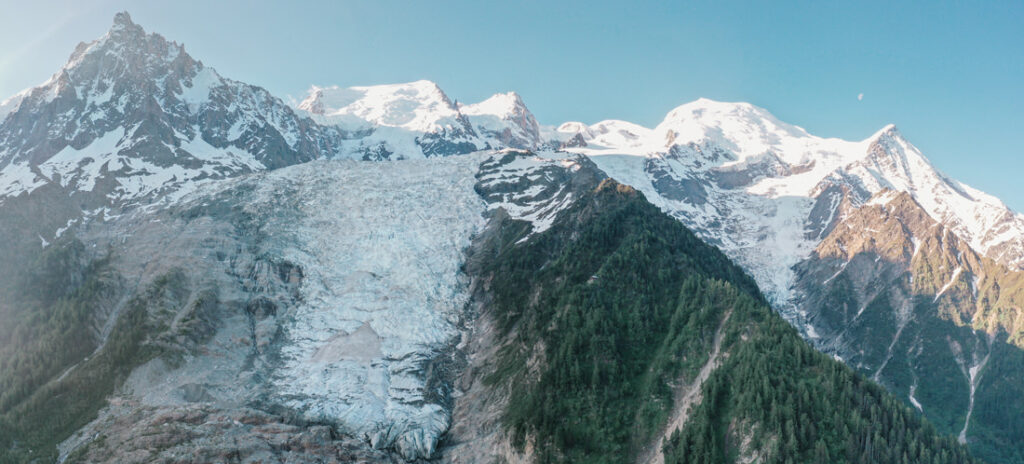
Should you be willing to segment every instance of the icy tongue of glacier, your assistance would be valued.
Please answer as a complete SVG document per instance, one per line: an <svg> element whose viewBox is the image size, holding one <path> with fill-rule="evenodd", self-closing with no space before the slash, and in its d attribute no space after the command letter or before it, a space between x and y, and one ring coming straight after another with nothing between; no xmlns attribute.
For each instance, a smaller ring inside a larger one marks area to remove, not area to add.
<svg viewBox="0 0 1024 464"><path fill-rule="evenodd" d="M282 318L281 364L273 371L270 401L300 412L309 420L337 423L357 436L366 436L375 448L395 448L407 459L431 457L441 435L449 429L450 412L441 358L450 355L460 341L459 325L468 300L468 281L461 269L473 235L484 227L484 210L504 208L512 217L533 222L535 232L548 228L557 212L569 205L573 197L568 191L569 178L579 169L579 155L508 151L433 159L376 162L344 161L317 161L265 173L243 181L256 187L245 207L252 216L262 218L260 254L279 257L302 267L301 301ZM501 192L482 199L477 190Z"/></svg>
<svg viewBox="0 0 1024 464"><path fill-rule="evenodd" d="M467 282L460 268L472 235L483 226L484 201L473 191L479 155L439 159L373 163L350 161L315 162L267 173L258 184L255 200L247 208L267 221L262 228L269 238L264 251L301 265L304 273L300 304L290 310L283 325L282 364L274 375L272 401L302 412L308 419L337 423L357 436L367 436L375 448L395 447L405 458L430 457L440 435L448 429L449 413L428 387L428 364L455 346L460 338L456 326L467 299ZM278 208L281 197L301 198L297 211Z"/></svg>

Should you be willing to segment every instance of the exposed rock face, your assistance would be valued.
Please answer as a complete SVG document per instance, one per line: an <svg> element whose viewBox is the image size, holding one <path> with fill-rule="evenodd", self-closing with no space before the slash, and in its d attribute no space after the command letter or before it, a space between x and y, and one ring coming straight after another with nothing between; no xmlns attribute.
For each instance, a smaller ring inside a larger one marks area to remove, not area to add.
<svg viewBox="0 0 1024 464"><path fill-rule="evenodd" d="M83 443L64 456L65 462L102 463L201 462L312 462L335 463L359 462L392 463L403 462L386 452L371 449L359 438L337 434L330 426L309 424L250 408L219 409L205 403L170 408L148 407L126 400L115 400L103 418L68 442L68 448Z"/></svg>
<svg viewBox="0 0 1024 464"><path fill-rule="evenodd" d="M977 415L978 404L989 408L1006 394L1005 379L1017 384L1024 382L1020 372L989 364L994 356L1012 364L1020 356L1022 331L1017 301L1023 296L1021 274L977 253L946 226L932 219L908 193L885 190L839 222L817 247L813 255L797 267L800 302L816 332L815 343L890 388L947 432L960 435L961 441L969 441L972 434L1001 435L1010 441L1018 438L998 424L1005 424L1005 417L996 407ZM999 458L986 448L983 455ZM1001 385L997 388L987 387L995 380Z"/></svg>
<svg viewBox="0 0 1024 464"><path fill-rule="evenodd" d="M473 246L467 253L466 271L473 277L471 285L473 300L468 310L471 323L467 331L462 354L467 364L455 383L457 393L452 414L452 425L447 434L440 453L442 463L465 464L483 462L532 463L531 451L519 452L512 446L511 439L501 420L508 403L508 391L501 386L485 385L485 379L496 367L498 352L503 346L500 342L490 304L489 283L483 276L483 267L489 257L497 253L504 221L508 216L504 210L497 210L492 216L487 228L475 238Z"/></svg>

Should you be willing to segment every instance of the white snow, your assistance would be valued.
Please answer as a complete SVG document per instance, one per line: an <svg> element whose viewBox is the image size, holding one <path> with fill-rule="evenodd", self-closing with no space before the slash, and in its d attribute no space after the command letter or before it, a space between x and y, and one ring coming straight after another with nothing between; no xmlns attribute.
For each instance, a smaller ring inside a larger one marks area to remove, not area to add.
<svg viewBox="0 0 1024 464"><path fill-rule="evenodd" d="M704 239L721 248L752 275L776 307L794 323L791 288L795 278L791 268L814 249L821 237L807 237L806 229L811 211L818 197L829 185L846 185L854 190L853 205L870 197L869 205L887 205L901 190L910 193L934 219L948 226L982 255L994 246L1009 240L1024 242L1024 216L1012 212L996 199L950 179L936 170L891 124L861 142L817 137L798 127L781 122L765 110L746 103L727 103L703 99L676 108L654 129L632 129L639 139L614 140L566 150L587 155L611 176L642 191L648 199L695 230ZM669 199L657 192L652 166L676 180L698 180L706 191L707 201L703 204ZM753 171L750 181L737 187L716 185L716 176L723 172L738 172ZM591 126L570 121L553 132L568 134L581 134L594 139ZM838 197L830 197L827 224L834 218L839 206ZM920 250L921 242L914 238L915 254ZM1024 253L1024 245L1010 248Z"/></svg>
<svg viewBox="0 0 1024 464"><path fill-rule="evenodd" d="M197 136L191 140L185 139L179 148L191 158L189 163L160 166L139 157L120 155L122 151L129 148L133 137L126 137L124 128L117 128L99 137L85 147L76 149L69 145L37 167L42 177L38 177L25 165L13 164L0 171L0 196L14 195L34 189L48 181L55 182L74 191L92 191L98 179L111 173L117 173L115 178L118 185L111 197L122 200L131 200L157 192L171 193L180 189L191 190L198 179L223 177L225 172L251 172L266 169L251 153L232 148L222 149L213 147ZM168 149L175 151L176 147L168 145Z"/></svg>
<svg viewBox="0 0 1024 464"><path fill-rule="evenodd" d="M24 163L12 163L0 170L0 199L9 196L16 196L22 193L30 193L37 188L45 184L46 180L36 175L28 165Z"/></svg>
<svg viewBox="0 0 1024 464"><path fill-rule="evenodd" d="M495 116L497 117L514 114L524 106L521 97L514 92L496 94L481 102L473 104L459 105L458 110L468 116Z"/></svg>
<svg viewBox="0 0 1024 464"><path fill-rule="evenodd" d="M916 398L915 393L917 386L916 382L910 386L908 398L909 400L916 409L923 412L922 406Z"/></svg>
<svg viewBox="0 0 1024 464"><path fill-rule="evenodd" d="M336 87L312 87L307 98L298 105L299 109L309 112L317 122L338 125L349 130L367 129L377 126L393 127L420 133L460 126L458 110L437 85L430 81L423 80L410 83L344 88Z"/></svg>
<svg viewBox="0 0 1024 464"><path fill-rule="evenodd" d="M534 234L540 233L551 227L559 212L571 205L574 198L567 185L550 177L552 169L557 170L566 169L574 171L579 169L578 155L548 151L527 155L518 155L511 161L505 164L499 162L509 153L522 153L501 151L489 156L483 161L480 179L481 184L490 187L498 187L502 184L509 184L501 200L489 203L488 209L504 208L511 218L532 222L532 234L520 240L526 241ZM532 185L521 192L515 186L524 180L549 181Z"/></svg>
<svg viewBox="0 0 1024 464"><path fill-rule="evenodd" d="M606 120L590 125L578 122L570 122L564 123L556 128L545 127L542 132L546 139L564 142L579 134L587 144L587 149L591 151L606 149L633 154L638 154L657 149L657 144L653 142L653 133L651 129L627 121L615 120Z"/></svg>
<svg viewBox="0 0 1024 464"><path fill-rule="evenodd" d="M499 147L503 145L502 136L506 136L522 144L521 148L535 149L541 145L540 128L533 116L526 107L519 95L514 92L509 92L494 95L486 100L475 104L459 105L458 110L468 118L478 136L483 137L493 147Z"/></svg>
<svg viewBox="0 0 1024 464"><path fill-rule="evenodd" d="M614 119L589 125L575 121L539 129L542 141L558 144L580 134L588 145L568 150L591 156L618 180L638 188L663 209L695 227L731 223L720 230L707 231L704 237L720 243L733 258L742 261L740 250L752 245L763 250L768 243L785 248L769 259L741 262L782 300L788 299L788 268L812 250L816 238L804 238L801 230L817 197L828 185L853 183L855 188L866 190L867 197L886 189L893 190L870 200L869 205L885 205L901 190L910 193L934 219L948 225L982 255L1002 244L1012 243L1005 257L1013 265L1024 252L1024 216L1012 212L997 199L946 177L935 169L891 124L861 142L817 137L802 128L780 121L764 109L747 103L720 102L702 99L676 107L653 129ZM322 122L336 124L351 131L373 130L372 135L350 141L348 149L380 145L395 153L419 153L414 136L447 127L456 127L459 114L469 116L478 131L523 133L522 126L509 122L521 107L524 116L529 115L517 94L499 94L477 104L453 105L433 82L419 81L414 83L342 89L337 87L313 88L309 97L298 106ZM670 167L676 178L700 177L714 171L768 168L741 189L710 194L717 206L682 205L652 198L653 190L642 167L653 158ZM683 147L682 155L669 160L671 147ZM740 219L752 219L756 223L740 227ZM727 154L726 158L714 159L717 149ZM828 212L834 216L838 204ZM494 138L485 141L495 147ZM701 153L685 147L699 147ZM772 269L756 269L768 264Z"/></svg>
<svg viewBox="0 0 1024 464"><path fill-rule="evenodd" d="M213 68L207 67L200 69L196 76L192 78L191 86L183 86L182 91L179 97L182 101L189 105L190 110L194 112L200 106L207 101L213 88L224 85L223 79L219 76Z"/></svg>
<svg viewBox="0 0 1024 464"><path fill-rule="evenodd" d="M401 159L421 158L426 156L419 144L425 134L443 135L449 141L473 143L478 149L484 148L484 143L476 138L471 126L455 105L434 82L422 80L410 83L343 88L335 86L325 87L312 86L308 95L296 108L299 112L310 116L318 123L335 126L348 133L350 137L341 148L339 157L348 157L381 147Z"/></svg>
<svg viewBox="0 0 1024 464"><path fill-rule="evenodd" d="M38 166L39 171L49 180L79 191L90 191L94 189L96 180L102 175L102 170L112 161L116 160L120 145L124 138L125 128L116 128L99 137L90 144L81 149L76 149L69 145L53 156Z"/></svg>
<svg viewBox="0 0 1024 464"><path fill-rule="evenodd" d="M837 271L831 276L822 282L822 285L826 285L840 275L846 268L849 263L848 261L843 263Z"/></svg>
<svg viewBox="0 0 1024 464"><path fill-rule="evenodd" d="M790 289L795 279L791 267L812 251L816 243L805 236L805 221L814 201L808 197L786 196L780 197L754 194L741 190L708 188L706 204L695 204L667 198L657 192L650 173L645 169L649 161L656 161L682 178L694 172L687 164L689 160L677 160L658 154L643 155L627 154L616 154L614 149L592 149L588 148L570 150L586 154L601 168L612 177L641 191L647 199L691 228L704 239L719 247L752 275L769 298L778 306L785 305L790 297Z"/></svg>
<svg viewBox="0 0 1024 464"><path fill-rule="evenodd" d="M880 206L884 206L893 200L898 196L898 192L891 190L884 190L878 194L874 196L865 203L865 206L876 205Z"/></svg>
<svg viewBox="0 0 1024 464"><path fill-rule="evenodd" d="M969 403L964 425L958 436L959 443L967 443L967 433L973 411L976 390L980 379L979 375L989 359L991 352L988 352L982 360L975 359L974 364L970 366L965 373L967 375L970 387L969 398ZM961 364L962 368L966 367L962 362Z"/></svg>
<svg viewBox="0 0 1024 464"><path fill-rule="evenodd" d="M913 317L913 299L909 298L902 303L894 315L896 316L897 329L892 340L887 349L887 353L885 358L874 374L872 378L877 382L888 363L891 360L894 348L901 336L903 331Z"/></svg>
<svg viewBox="0 0 1024 464"><path fill-rule="evenodd" d="M865 302L865 303L861 305L856 314L854 318L855 319L856 319L863 314L869 304L869 302Z"/></svg>
<svg viewBox="0 0 1024 464"><path fill-rule="evenodd" d="M945 292L951 286L956 283L957 279L963 270L963 266L958 266L954 271L950 278L950 280L938 291L933 300L933 303L938 301L938 300Z"/></svg>

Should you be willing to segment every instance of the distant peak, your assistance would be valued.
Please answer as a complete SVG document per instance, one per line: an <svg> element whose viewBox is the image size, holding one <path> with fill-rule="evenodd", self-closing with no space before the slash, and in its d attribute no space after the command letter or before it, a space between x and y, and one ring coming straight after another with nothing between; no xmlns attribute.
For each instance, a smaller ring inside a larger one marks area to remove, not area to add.
<svg viewBox="0 0 1024 464"><path fill-rule="evenodd" d="M112 27L110 29L110 35L117 35L121 33L128 32L141 34L145 33L142 27L133 22L131 16L125 11L115 14Z"/></svg>
<svg viewBox="0 0 1024 464"><path fill-rule="evenodd" d="M114 19L114 25L129 26L134 24L129 13L126 11L122 11L115 14Z"/></svg>
<svg viewBox="0 0 1024 464"><path fill-rule="evenodd" d="M745 151L749 155L763 153L783 138L802 138L811 136L803 128L780 121L767 110L746 102L724 102L702 98L679 106L670 111L665 118L655 129L657 133L666 134L668 144L701 143L705 140L710 140L733 151Z"/></svg>
<svg viewBox="0 0 1024 464"><path fill-rule="evenodd" d="M580 133L584 132L588 130L588 126L584 123L576 121L569 121L562 124L555 129L559 132L574 133Z"/></svg>
<svg viewBox="0 0 1024 464"><path fill-rule="evenodd" d="M890 123L879 130L869 138L870 141L875 142L883 139L906 140L898 129L895 124Z"/></svg>
<svg viewBox="0 0 1024 464"><path fill-rule="evenodd" d="M669 113L670 117L694 116L698 117L707 113L718 114L743 114L754 113L763 116L771 116L766 110L745 102L723 102L702 97L694 101L678 106Z"/></svg>
<svg viewBox="0 0 1024 464"><path fill-rule="evenodd" d="M373 87L379 87L383 88L388 87L393 87L398 88L407 87L415 89L422 92L434 92L443 94L444 92L436 82L430 80L422 79L417 81L401 84L396 84L377 86L370 86Z"/></svg>
<svg viewBox="0 0 1024 464"><path fill-rule="evenodd" d="M496 94L490 98L504 98L509 100L517 104L522 105L523 101L520 95L517 92L511 91L509 92Z"/></svg>
<svg viewBox="0 0 1024 464"><path fill-rule="evenodd" d="M497 115L520 114L524 114L529 112L520 95L515 92L508 92L495 94L483 101L478 103L465 105L460 105L460 110L467 114L492 114Z"/></svg>
<svg viewBox="0 0 1024 464"><path fill-rule="evenodd" d="M88 60L92 55L122 59L130 57L145 57L144 63L150 59L162 59L169 62L184 54L185 59L192 61L185 53L183 45L169 41L155 33L147 34L143 27L134 22L128 12L122 11L114 15L113 23L107 33L93 41L80 43L71 55L63 68L70 70L76 68L84 61ZM126 67L130 74L136 75L145 71L136 64Z"/></svg>
<svg viewBox="0 0 1024 464"><path fill-rule="evenodd" d="M510 108L521 107L525 106L525 105L520 95L513 91L503 93L496 93L480 104L488 103L497 104L501 104Z"/></svg>

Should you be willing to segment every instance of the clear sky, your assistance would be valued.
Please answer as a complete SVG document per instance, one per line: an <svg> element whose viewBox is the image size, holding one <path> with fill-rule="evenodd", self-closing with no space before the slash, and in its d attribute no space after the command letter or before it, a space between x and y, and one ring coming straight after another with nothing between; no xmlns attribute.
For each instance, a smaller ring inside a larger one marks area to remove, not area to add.
<svg viewBox="0 0 1024 464"><path fill-rule="evenodd" d="M0 99L44 81L63 64L77 43L102 36L116 11L127 10L142 27L184 44L188 52L225 76L260 85L282 97L301 98L310 85L367 85L431 79L459 101L476 101L500 91L517 90L541 123L555 124L572 119L590 123L612 118L653 126L673 107L700 97L729 101L749 101L818 135L861 140L891 121L945 173L996 195L1020 212L1024 205L1024 2L874 2L820 1L797 2L483 1L299 1L258 3L242 1L136 1L0 0Z"/></svg>

